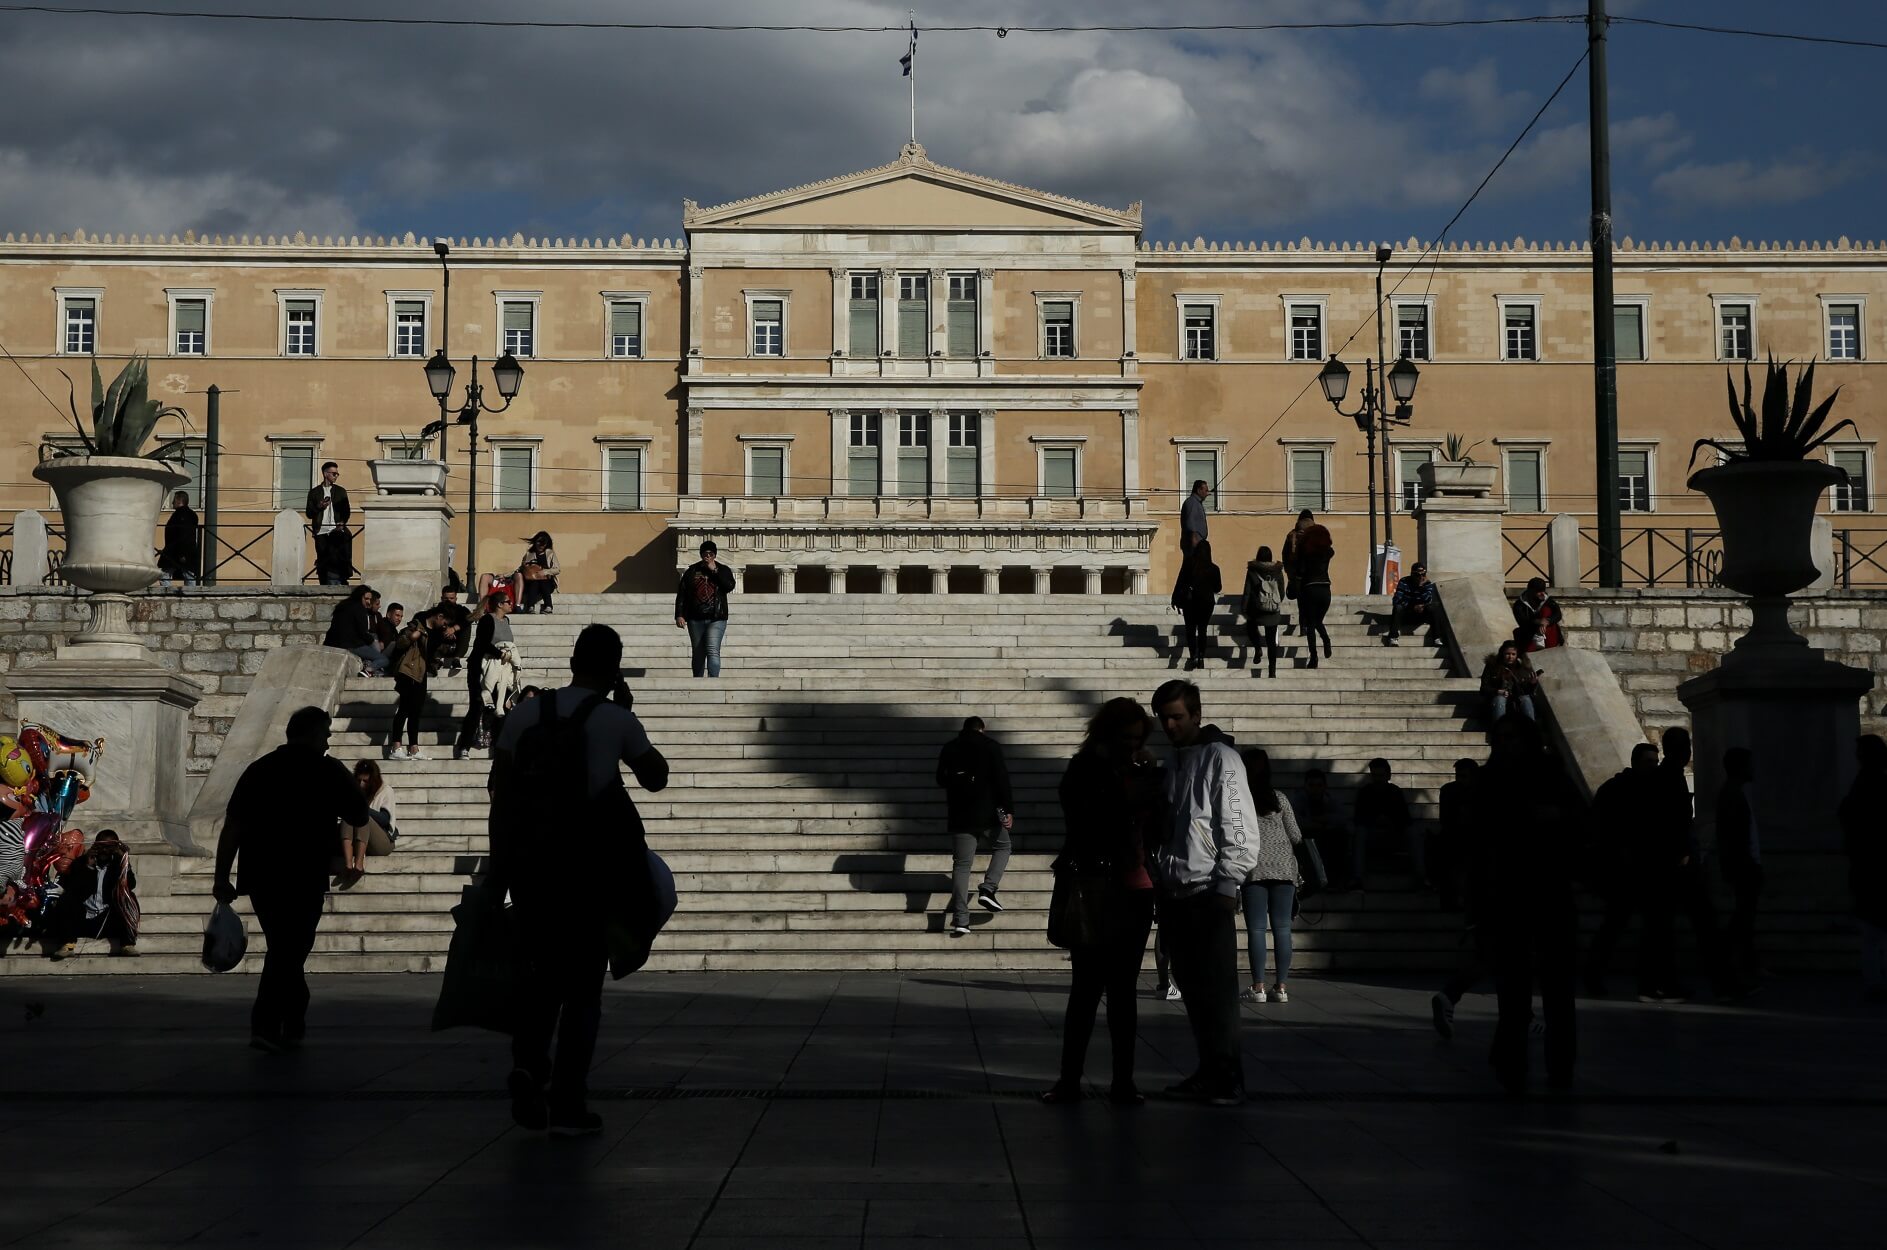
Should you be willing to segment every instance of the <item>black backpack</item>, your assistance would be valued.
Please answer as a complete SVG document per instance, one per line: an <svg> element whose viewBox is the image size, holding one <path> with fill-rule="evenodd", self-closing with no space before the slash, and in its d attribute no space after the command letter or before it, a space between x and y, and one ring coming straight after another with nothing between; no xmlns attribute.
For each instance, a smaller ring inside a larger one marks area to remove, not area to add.
<svg viewBox="0 0 1887 1250"><path fill-rule="evenodd" d="M587 836L592 827L585 723L607 696L593 693L569 717L559 714L556 691L547 691L534 701L540 708L535 722L523 730L511 752L499 754L492 771L494 798L492 806L491 845L495 860L507 861L524 847L518 842L536 830Z"/></svg>

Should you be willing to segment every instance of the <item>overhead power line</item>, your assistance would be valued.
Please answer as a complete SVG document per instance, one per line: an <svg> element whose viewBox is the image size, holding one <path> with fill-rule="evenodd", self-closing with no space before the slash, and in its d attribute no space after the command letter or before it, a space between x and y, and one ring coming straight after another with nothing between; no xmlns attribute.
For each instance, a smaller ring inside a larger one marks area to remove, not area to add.
<svg viewBox="0 0 1887 1250"><path fill-rule="evenodd" d="M1630 24L1697 33L1701 33L1878 50L1887 50L1887 41L1869 40L1781 31L1772 31L1678 22L1637 16L1613 16L1609 20L1615 24Z"/></svg>

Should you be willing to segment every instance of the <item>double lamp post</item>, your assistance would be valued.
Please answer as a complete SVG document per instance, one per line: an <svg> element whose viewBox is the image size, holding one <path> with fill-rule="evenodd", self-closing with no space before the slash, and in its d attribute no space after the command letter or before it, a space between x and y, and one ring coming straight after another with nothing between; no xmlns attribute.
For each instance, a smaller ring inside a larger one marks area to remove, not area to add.
<svg viewBox="0 0 1887 1250"><path fill-rule="evenodd" d="M519 391L524 371L513 353L508 350L490 366L494 385L503 402L494 406L486 400L483 386L478 381L479 357L472 356L469 379L456 411L456 424L468 426L468 511L465 586L469 594L476 587L478 492L478 419L482 412L498 413L506 410ZM422 430L422 437L441 436L441 460L444 456L444 432L451 423L449 397L456 371L448 357L445 340L450 328L448 244L437 240L433 246L442 266L441 344L424 366L428 390L439 405L440 417Z"/></svg>
<svg viewBox="0 0 1887 1250"><path fill-rule="evenodd" d="M1383 593L1383 567L1387 549L1394 544L1392 518L1396 499L1390 485L1391 429L1409 424L1412 414L1412 401L1419 378L1419 370L1405 351L1393 366L1387 365L1383 310L1383 271L1393 252L1389 247L1377 248L1376 317L1378 344L1377 358L1365 361L1365 384L1358 410L1346 414L1341 406L1349 390L1350 370L1333 352L1317 378L1325 396L1339 415L1351 417L1366 436L1369 489L1369 539L1370 553L1368 593ZM1377 432L1380 427L1382 442L1382 545L1378 547L1376 488Z"/></svg>

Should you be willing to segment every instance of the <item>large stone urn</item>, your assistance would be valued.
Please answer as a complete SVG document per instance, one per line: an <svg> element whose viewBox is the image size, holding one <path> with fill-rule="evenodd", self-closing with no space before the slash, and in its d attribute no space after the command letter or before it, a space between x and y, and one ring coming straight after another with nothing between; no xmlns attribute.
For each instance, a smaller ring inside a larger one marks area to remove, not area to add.
<svg viewBox="0 0 1887 1250"><path fill-rule="evenodd" d="M1724 555L1719 575L1722 584L1749 597L1753 620L1750 630L1736 644L1731 660L1763 648L1808 646L1805 639L1793 631L1788 622L1788 596L1811 585L1820 576L1812 552L1812 536L1818 501L1844 476L1839 469L1820 461L1770 461L1744 460L1700 470L1691 476L1688 485L1708 497L1718 518Z"/></svg>
<svg viewBox="0 0 1887 1250"><path fill-rule="evenodd" d="M51 459L36 466L33 475L51 486L61 509L67 549L60 573L67 581L91 592L91 619L71 645L92 648L86 654L102 656L95 648L110 647L119 658L142 659L145 650L129 628L130 593L144 589L158 579L153 542L158 514L169 495L191 479L169 463L141 457L71 456Z"/></svg>

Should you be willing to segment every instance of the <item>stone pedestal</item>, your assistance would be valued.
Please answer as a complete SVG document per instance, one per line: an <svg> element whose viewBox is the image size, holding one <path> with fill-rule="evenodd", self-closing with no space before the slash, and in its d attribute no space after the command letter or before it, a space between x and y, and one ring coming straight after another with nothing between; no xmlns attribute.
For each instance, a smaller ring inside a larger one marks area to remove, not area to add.
<svg viewBox="0 0 1887 1250"><path fill-rule="evenodd" d="M1583 575L1580 556L1580 539L1578 518L1570 514L1559 514L1549 523L1547 535L1549 583L1554 589L1574 589L1581 586Z"/></svg>
<svg viewBox="0 0 1887 1250"><path fill-rule="evenodd" d="M1442 463L1423 465L1419 472L1427 494L1415 514L1418 531L1418 558L1425 564L1431 578L1505 573L1501 531L1504 502L1493 496L1494 466Z"/></svg>
<svg viewBox="0 0 1887 1250"><path fill-rule="evenodd" d="M48 568L48 532L44 517L36 510L26 509L15 513L12 540L13 559L11 573L12 584L17 587L36 587L44 584Z"/></svg>
<svg viewBox="0 0 1887 1250"><path fill-rule="evenodd" d="M300 586L312 563L305 520L300 514L290 510L283 510L274 517L271 543L271 584L278 587Z"/></svg>
<svg viewBox="0 0 1887 1250"><path fill-rule="evenodd" d="M1829 851L1841 845L1836 809L1855 776L1854 743L1860 730L1858 701L1873 687L1872 673L1824 659L1819 652L1803 646L1786 656L1771 648L1749 654L1732 653L1718 669L1681 684L1677 694L1690 712L1695 751L1694 769L1699 828L1713 829L1717 793L1723 782L1722 755L1729 747L1745 747L1753 753L1755 777L1749 792L1764 847Z"/></svg>
<svg viewBox="0 0 1887 1250"><path fill-rule="evenodd" d="M189 835L185 766L191 712L204 693L200 685L147 659L129 659L110 654L114 646L93 657L91 645L74 644L60 648L60 659L8 674L8 686L16 697L21 721L42 723L76 739L105 739L89 800L75 810L71 823L91 834L102 828L115 828L137 853L164 852L202 854Z"/></svg>
<svg viewBox="0 0 1887 1250"><path fill-rule="evenodd" d="M446 580L449 525L455 511L442 496L418 494L381 494L368 498L363 505L365 516L363 552L360 561L360 579L380 593L383 604L403 603L411 613L435 603Z"/></svg>

